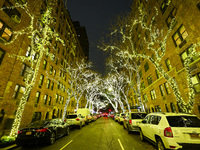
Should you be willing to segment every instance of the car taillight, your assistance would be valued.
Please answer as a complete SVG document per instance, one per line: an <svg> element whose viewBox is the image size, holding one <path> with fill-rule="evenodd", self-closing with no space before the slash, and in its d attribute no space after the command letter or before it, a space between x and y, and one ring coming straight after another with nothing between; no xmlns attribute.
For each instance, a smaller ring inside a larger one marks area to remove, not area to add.
<svg viewBox="0 0 200 150"><path fill-rule="evenodd" d="M81 119L77 118L76 121L79 121Z"/></svg>
<svg viewBox="0 0 200 150"><path fill-rule="evenodd" d="M132 124L132 120L130 118L129 123L130 124Z"/></svg>
<svg viewBox="0 0 200 150"><path fill-rule="evenodd" d="M47 132L47 129L49 128L46 128L42 129L37 129L36 132Z"/></svg>
<svg viewBox="0 0 200 150"><path fill-rule="evenodd" d="M20 130L19 129L18 134L20 134L24 131Z"/></svg>
<svg viewBox="0 0 200 150"><path fill-rule="evenodd" d="M173 137L173 135L172 131L170 127L168 127L164 129L164 136L169 137Z"/></svg>

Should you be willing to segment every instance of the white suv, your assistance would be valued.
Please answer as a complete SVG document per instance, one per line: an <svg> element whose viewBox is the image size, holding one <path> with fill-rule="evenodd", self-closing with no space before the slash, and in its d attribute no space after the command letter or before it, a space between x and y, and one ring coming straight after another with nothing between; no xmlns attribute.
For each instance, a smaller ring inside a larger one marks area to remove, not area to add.
<svg viewBox="0 0 200 150"><path fill-rule="evenodd" d="M140 138L143 142L146 138L147 139L157 145L158 149L158 150L173 149L182 149L180 148L193 150L200 149L200 119L195 115L186 114L180 113L149 113L139 125L140 134Z"/></svg>
<svg viewBox="0 0 200 150"><path fill-rule="evenodd" d="M80 115L82 114L70 114L66 116L65 121L71 125L69 126L75 126L79 128L80 130L84 124L85 126L85 120L83 116Z"/></svg>

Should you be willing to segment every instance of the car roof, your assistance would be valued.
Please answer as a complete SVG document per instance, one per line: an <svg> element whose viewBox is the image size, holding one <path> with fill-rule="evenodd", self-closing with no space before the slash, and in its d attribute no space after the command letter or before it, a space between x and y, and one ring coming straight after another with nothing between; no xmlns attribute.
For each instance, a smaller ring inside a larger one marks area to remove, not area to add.
<svg viewBox="0 0 200 150"><path fill-rule="evenodd" d="M184 116L182 115L187 116L196 116L196 115L185 113L178 113L174 112L176 113L170 112L165 112L167 113L163 112L155 112L147 114L149 115L153 115L166 116Z"/></svg>

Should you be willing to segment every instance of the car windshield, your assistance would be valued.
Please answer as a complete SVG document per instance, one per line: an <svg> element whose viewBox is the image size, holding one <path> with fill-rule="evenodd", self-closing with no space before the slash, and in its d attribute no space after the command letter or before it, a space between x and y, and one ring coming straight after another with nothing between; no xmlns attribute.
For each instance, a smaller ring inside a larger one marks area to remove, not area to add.
<svg viewBox="0 0 200 150"><path fill-rule="evenodd" d="M43 121L39 120L41 121L36 121L26 126L28 127L35 126L39 126L46 125L51 121L49 120L41 120Z"/></svg>
<svg viewBox="0 0 200 150"><path fill-rule="evenodd" d="M77 118L77 115L67 115L66 119L67 118L68 119Z"/></svg>
<svg viewBox="0 0 200 150"><path fill-rule="evenodd" d="M132 113L131 115L132 119L141 119L145 118L147 114L143 113Z"/></svg>
<svg viewBox="0 0 200 150"><path fill-rule="evenodd" d="M167 120L168 120L170 126L173 127L200 127L200 119L194 116L167 116Z"/></svg>

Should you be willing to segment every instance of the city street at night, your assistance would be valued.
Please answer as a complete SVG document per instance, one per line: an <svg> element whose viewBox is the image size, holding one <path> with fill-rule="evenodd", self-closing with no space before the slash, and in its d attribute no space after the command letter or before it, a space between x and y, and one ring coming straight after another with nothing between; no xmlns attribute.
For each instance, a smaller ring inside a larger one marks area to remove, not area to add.
<svg viewBox="0 0 200 150"><path fill-rule="evenodd" d="M151 143L147 142L143 142L140 140L139 133L136 133L128 134L127 130L124 129L123 126L109 117L102 117L98 119L98 120L87 125L81 129L72 129L69 136L65 136L55 141L56 142L52 145L41 145L37 146L21 147L16 148L15 150L36 150L34 149L41 150L156 150L156 148Z"/></svg>

